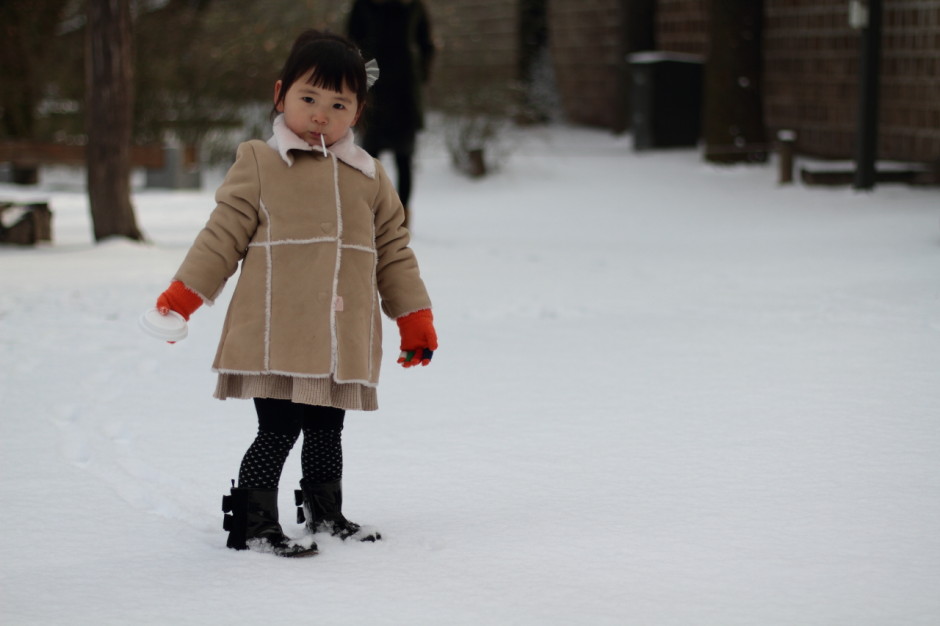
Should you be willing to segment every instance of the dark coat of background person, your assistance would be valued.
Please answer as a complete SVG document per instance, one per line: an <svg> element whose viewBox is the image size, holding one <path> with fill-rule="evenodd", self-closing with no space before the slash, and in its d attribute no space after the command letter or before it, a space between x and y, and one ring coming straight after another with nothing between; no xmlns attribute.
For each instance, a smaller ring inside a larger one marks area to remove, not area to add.
<svg viewBox="0 0 940 626"><path fill-rule="evenodd" d="M398 177L398 192L407 210L411 192L412 166L416 135L424 127L423 86L429 79L432 59L435 51L429 18L424 4L419 0L355 0L350 13L347 28L349 37L359 46L364 58L377 60L381 75L370 91L371 101L362 124L363 129L362 146L375 157L387 150L394 152Z"/></svg>

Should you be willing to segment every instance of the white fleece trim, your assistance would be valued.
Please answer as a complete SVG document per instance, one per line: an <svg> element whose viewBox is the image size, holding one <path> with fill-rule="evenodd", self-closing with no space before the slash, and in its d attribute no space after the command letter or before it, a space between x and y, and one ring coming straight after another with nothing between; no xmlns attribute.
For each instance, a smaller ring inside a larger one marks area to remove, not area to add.
<svg viewBox="0 0 940 626"><path fill-rule="evenodd" d="M268 247L282 245L300 245L316 243L334 243L338 241L338 238L334 237L318 237L320 238L300 239L285 239L276 241L264 242L254 242L249 244L249 247Z"/></svg>
<svg viewBox="0 0 940 626"><path fill-rule="evenodd" d="M328 148L338 159L358 170L371 179L375 179L376 175L376 166L374 158L363 149L355 143L355 136L351 128L346 135Z"/></svg>
<svg viewBox="0 0 940 626"><path fill-rule="evenodd" d="M432 310L432 307L428 306L429 307L424 307L406 312L401 314L393 319L397 321L397 320L419 311Z"/></svg>
<svg viewBox="0 0 940 626"><path fill-rule="evenodd" d="M355 244L341 244L343 248L357 250L373 254L377 254L377 251L373 248L366 246Z"/></svg>
<svg viewBox="0 0 940 626"><path fill-rule="evenodd" d="M212 371L219 374L253 376L280 375L301 378L309 378L314 379L329 378L333 375L329 373L317 374L302 373L276 370L244 370L221 368L213 368Z"/></svg>
<svg viewBox="0 0 940 626"><path fill-rule="evenodd" d="M354 132L350 128L345 135L328 147L328 152L340 160L361 172L372 180L376 177L376 167L375 160L363 149L356 144ZM289 129L284 121L284 117L281 113L275 119L272 126L273 134L267 143L271 147L276 150L288 166L293 166L294 157L290 153L291 149L309 152L321 152L322 148L318 146L311 146Z"/></svg>
<svg viewBox="0 0 940 626"><path fill-rule="evenodd" d="M265 315L263 367L267 370L270 365L271 331L273 278L272 237L272 222L270 214L264 202L260 201L260 207L266 218L268 226L266 230L267 234L266 245L264 246L266 259Z"/></svg>
<svg viewBox="0 0 940 626"><path fill-rule="evenodd" d="M338 179L339 171L337 158L335 153L332 157L334 192L337 221L337 235L336 258L332 287L330 313L331 355L331 372L338 372L338 336L336 322L336 305L338 294L339 275L342 259L342 240L343 232L342 209Z"/></svg>
<svg viewBox="0 0 940 626"><path fill-rule="evenodd" d="M377 378L374 366L374 348L376 341L376 330L381 324L381 314L377 312L379 308L378 296L377 277L378 254L377 250L373 250L374 258L373 270L371 276L370 329L368 367L368 374L370 379ZM373 248L375 248L374 241L375 237L374 233L375 229L373 219ZM379 319L375 322L377 315Z"/></svg>
<svg viewBox="0 0 940 626"><path fill-rule="evenodd" d="M369 362L369 378L376 378L373 365L374 359L374 349L377 327L380 332L381 328L381 318L380 303L378 299L378 291L377 280L379 257L377 243L377 232L375 224L375 209L373 209L373 219L371 220L372 248L374 252L374 261L371 276L372 299L371 304L370 316L373 321L378 316L378 321L370 323Z"/></svg>
<svg viewBox="0 0 940 626"><path fill-rule="evenodd" d="M373 388L377 388L378 383L367 380L355 379L337 379L333 373L316 374L302 373L280 370L268 370L262 371L229 369L219 368L212 368L212 371L217 374L249 376L257 376L274 375L304 379L332 379L335 384L359 384L366 387Z"/></svg>
<svg viewBox="0 0 940 626"><path fill-rule="evenodd" d="M363 386L373 388L377 388L377 383L371 382L367 380L355 379L342 379L334 378L334 382L338 384L359 384Z"/></svg>

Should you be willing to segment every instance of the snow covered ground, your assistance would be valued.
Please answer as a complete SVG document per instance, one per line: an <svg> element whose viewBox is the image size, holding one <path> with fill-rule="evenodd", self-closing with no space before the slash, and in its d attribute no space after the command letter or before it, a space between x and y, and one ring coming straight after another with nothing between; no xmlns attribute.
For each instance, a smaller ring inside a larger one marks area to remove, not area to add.
<svg viewBox="0 0 940 626"><path fill-rule="evenodd" d="M171 347L141 334L135 322L165 286L212 207L211 192L137 191L133 202L151 245L114 241L94 246L83 190L49 179L35 189L0 186L0 198L48 197L54 212L54 244L31 249L0 247L0 624L525 624L683 626L929 625L940 623L940 198L937 190L882 185L873 193L776 185L773 167L713 168L691 150L635 154L628 139L590 130L560 127L523 132L503 172L477 182L454 174L436 136L426 137L414 197L415 248L433 298L441 347L430 368L406 371L393 367L398 335L389 323L379 413L349 413L344 433L346 512L354 520L378 526L388 539L372 546L321 539L317 558L294 560L226 550L220 501L256 428L250 402L212 400L214 376L209 369L227 301L195 314L188 339ZM280 495L286 532L298 536L289 495L299 478L299 449L287 462Z"/></svg>

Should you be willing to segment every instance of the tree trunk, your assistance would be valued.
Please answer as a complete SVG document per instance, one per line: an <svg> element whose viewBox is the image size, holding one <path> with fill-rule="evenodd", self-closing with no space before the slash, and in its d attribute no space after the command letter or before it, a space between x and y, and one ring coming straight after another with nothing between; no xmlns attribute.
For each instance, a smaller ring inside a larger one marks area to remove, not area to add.
<svg viewBox="0 0 940 626"><path fill-rule="evenodd" d="M133 73L129 0L87 0L86 61L87 155L88 192L95 240L100 241L108 237L119 236L141 241L143 237L137 226L130 195L131 152L133 100Z"/></svg>
<svg viewBox="0 0 940 626"><path fill-rule="evenodd" d="M732 163L746 161L767 161L767 149L761 97L761 41L763 14L763 0L709 0L709 43L704 75L704 111L703 124L706 160L719 163Z"/></svg>

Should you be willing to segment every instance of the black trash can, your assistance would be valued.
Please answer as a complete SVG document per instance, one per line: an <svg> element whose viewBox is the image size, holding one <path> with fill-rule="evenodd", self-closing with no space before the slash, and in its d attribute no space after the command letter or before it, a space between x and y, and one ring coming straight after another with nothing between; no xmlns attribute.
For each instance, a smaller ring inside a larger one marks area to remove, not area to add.
<svg viewBox="0 0 940 626"><path fill-rule="evenodd" d="M640 151L657 148L678 147L693 147L697 145L701 135L703 76L703 59L697 55L663 52L641 52L628 55L632 79L632 127L634 150Z"/></svg>

